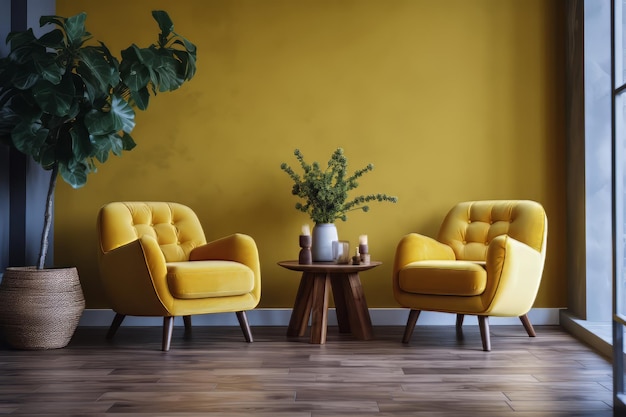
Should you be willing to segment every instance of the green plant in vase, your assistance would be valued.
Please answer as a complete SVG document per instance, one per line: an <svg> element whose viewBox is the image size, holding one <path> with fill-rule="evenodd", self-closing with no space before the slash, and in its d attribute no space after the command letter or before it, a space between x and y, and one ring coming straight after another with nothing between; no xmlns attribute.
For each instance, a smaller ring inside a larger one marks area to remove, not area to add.
<svg viewBox="0 0 626 417"><path fill-rule="evenodd" d="M313 261L332 261L332 249L328 249L328 243L325 244L323 250L317 252L316 231L320 226L327 228L331 225L334 230L334 236L332 230L329 239L337 240L337 234L334 225L336 220L346 221L348 212L359 210L366 212L370 209L368 202L384 202L397 203L398 197L385 194L367 194L349 198L349 193L360 185L358 181L365 173L373 170L374 166L370 164L349 174L347 159L342 148L337 148L331 156L326 168L322 169L319 162L307 163L299 149L294 150L294 154L302 169L302 174L296 173L293 168L286 163L281 163L281 169L286 172L293 181L292 194L304 200L296 203L295 208L307 214L315 224L313 235Z"/></svg>

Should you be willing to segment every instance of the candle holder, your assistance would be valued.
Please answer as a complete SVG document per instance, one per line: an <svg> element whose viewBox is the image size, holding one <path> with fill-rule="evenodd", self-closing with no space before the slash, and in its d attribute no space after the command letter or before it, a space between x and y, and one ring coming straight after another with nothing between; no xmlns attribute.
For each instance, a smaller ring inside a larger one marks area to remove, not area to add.
<svg viewBox="0 0 626 417"><path fill-rule="evenodd" d="M311 235L299 235L299 245L301 249L299 253L299 264L303 264L307 265L312 264L312 255L311 251L312 239Z"/></svg>
<svg viewBox="0 0 626 417"><path fill-rule="evenodd" d="M360 243L359 246L360 259L360 263L365 264L369 264L370 262L370 255L368 251L368 244L364 243Z"/></svg>
<svg viewBox="0 0 626 417"><path fill-rule="evenodd" d="M352 264L355 265L359 265L361 262L361 257L359 251L359 250L357 247L356 253L352 258Z"/></svg>
<svg viewBox="0 0 626 417"><path fill-rule="evenodd" d="M332 241L333 253L333 259L336 264L350 264L350 245L348 241Z"/></svg>

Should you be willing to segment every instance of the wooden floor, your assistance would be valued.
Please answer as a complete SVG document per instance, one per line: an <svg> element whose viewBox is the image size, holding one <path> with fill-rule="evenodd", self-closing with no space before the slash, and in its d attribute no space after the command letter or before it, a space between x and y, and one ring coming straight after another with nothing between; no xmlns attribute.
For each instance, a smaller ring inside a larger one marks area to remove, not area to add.
<svg viewBox="0 0 626 417"><path fill-rule="evenodd" d="M538 337L529 339L522 326L492 326L492 352L483 352L478 327L469 325L464 328L464 340L457 340L453 327L417 326L410 346L401 343L403 329L399 327L374 327L375 340L357 341L330 327L326 345L310 345L307 337L287 340L285 327L252 327L255 343L246 344L238 327L196 327L191 339L184 340L182 327L175 328L170 352L161 352L161 330L157 328L121 327L113 341L105 341L105 328L79 328L68 348L48 351L16 351L0 345L0 415L57 416L125 416L318 417L327 416L352 417L384 416L457 417L461 416L510 417L612 417L612 369L610 363L556 326L536 326Z"/></svg>

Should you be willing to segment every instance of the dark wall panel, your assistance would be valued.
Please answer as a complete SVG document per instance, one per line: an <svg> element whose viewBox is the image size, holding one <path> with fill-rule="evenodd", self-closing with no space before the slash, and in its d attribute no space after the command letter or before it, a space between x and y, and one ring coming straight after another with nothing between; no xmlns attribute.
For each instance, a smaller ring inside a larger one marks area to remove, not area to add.
<svg viewBox="0 0 626 417"><path fill-rule="evenodd" d="M36 265L38 255L47 188L49 180L49 173L17 151L1 146L0 151L0 275L8 265ZM13 30L25 30L31 26L37 35L42 32L38 22L41 15L55 14L55 1L45 0L30 1L18 0L0 0L0 55L5 57L9 50L5 42L7 34ZM47 263L52 264L53 253L50 249Z"/></svg>

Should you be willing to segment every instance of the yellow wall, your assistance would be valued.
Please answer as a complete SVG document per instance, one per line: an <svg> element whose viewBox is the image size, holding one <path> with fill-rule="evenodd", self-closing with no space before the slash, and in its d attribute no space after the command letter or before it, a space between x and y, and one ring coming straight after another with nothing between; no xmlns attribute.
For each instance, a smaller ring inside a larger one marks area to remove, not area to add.
<svg viewBox="0 0 626 417"><path fill-rule="evenodd" d="M434 236L445 213L458 200L531 198L544 204L549 215L550 229L546 269L535 307L564 307L566 302L564 203L563 15L561 2L550 0L254 0L120 1L57 0L57 14L67 16L86 10L88 30L116 54L133 42L143 46L156 40L158 29L149 12L154 9L166 9L175 23L175 29L198 45L198 75L180 90L155 97L146 112L140 113L133 135L138 145L135 150L112 158L77 191L60 182L56 197L55 232L55 262L78 266L89 308L107 307L98 279L95 251L95 220L98 207L112 200L165 200L186 203L197 211L209 239L244 231L257 239L262 263L263 294L260 307L291 307L298 281L298 274L278 268L276 261L297 258L300 226L310 220L295 209L290 180L279 168L282 161L294 164L293 150L300 147L307 160L325 164L335 147L344 147L352 170L372 162L376 168L362 179L359 192L383 192L399 196L399 204L375 203L369 213L352 213L346 223L338 222L339 237L356 244L359 234L368 234L373 258L384 262L381 267L363 274L362 280L370 307L395 307L389 280L395 246L403 234L414 231Z"/></svg>

